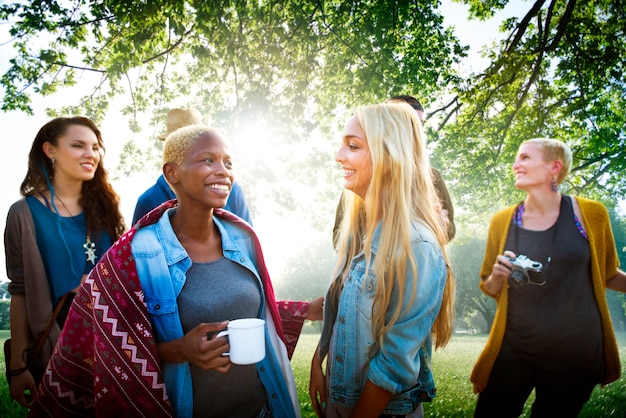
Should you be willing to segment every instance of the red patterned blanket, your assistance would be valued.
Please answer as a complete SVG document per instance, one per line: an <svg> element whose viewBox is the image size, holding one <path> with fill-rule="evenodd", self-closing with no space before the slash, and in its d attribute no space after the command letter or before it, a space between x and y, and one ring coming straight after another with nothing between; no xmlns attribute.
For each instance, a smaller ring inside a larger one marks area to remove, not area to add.
<svg viewBox="0 0 626 418"><path fill-rule="evenodd" d="M137 229L156 222L165 210L176 205L175 200L165 203L149 213L111 247L94 268L76 296L28 417L50 416L57 417L92 416L107 417L166 417L174 414L166 392L157 349L131 249L131 241ZM276 302L273 289L257 237L249 226L231 213L216 208L215 215L239 223L250 230L257 251L259 272L265 288L266 298L279 336L285 341L291 358L308 309L307 302Z"/></svg>

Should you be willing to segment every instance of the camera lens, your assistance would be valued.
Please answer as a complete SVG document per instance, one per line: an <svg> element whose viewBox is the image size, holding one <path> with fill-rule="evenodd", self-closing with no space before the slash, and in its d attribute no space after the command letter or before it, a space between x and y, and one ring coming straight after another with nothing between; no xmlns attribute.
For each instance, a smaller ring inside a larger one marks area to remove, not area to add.
<svg viewBox="0 0 626 418"><path fill-rule="evenodd" d="M521 270L514 269L509 277L511 286L515 288L520 288L527 284L528 284L529 277L528 276L525 271Z"/></svg>

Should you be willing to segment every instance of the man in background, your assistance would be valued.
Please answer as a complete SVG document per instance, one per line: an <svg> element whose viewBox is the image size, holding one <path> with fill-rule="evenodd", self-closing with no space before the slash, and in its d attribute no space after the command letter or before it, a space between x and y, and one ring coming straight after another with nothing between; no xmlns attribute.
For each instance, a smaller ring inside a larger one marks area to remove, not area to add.
<svg viewBox="0 0 626 418"><path fill-rule="evenodd" d="M142 217L150 211L164 202L175 198L175 194L172 190L162 174L161 174L154 185L145 191L138 199L135 209L132 222L133 225ZM187 109L175 108L168 111L166 123L166 132L156 136L159 140L164 141L168 135L180 128L191 125L199 124L203 124L200 112L194 108ZM250 213L242 189L239 184L235 181L232 185L231 191L224 209L228 210L246 221L252 226Z"/></svg>

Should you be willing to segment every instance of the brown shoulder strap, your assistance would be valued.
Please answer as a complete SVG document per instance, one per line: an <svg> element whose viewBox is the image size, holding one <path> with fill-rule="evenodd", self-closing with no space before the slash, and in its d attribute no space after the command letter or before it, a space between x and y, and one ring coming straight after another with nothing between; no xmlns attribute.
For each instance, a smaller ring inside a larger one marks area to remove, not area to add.
<svg viewBox="0 0 626 418"><path fill-rule="evenodd" d="M45 331L40 336L33 352L32 358L36 358L42 349L45 342L56 320L69 294L69 292L61 297L56 306L52 316Z"/></svg>

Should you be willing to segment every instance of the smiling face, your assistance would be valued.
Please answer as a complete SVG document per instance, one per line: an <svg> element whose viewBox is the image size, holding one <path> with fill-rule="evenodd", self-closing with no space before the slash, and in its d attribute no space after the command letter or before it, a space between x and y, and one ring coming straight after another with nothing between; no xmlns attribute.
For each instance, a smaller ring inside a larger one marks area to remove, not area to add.
<svg viewBox="0 0 626 418"><path fill-rule="evenodd" d="M215 132L205 132L198 136L184 156L180 164L168 163L164 164L164 174L174 190L179 200L179 205L190 204L199 205L209 208L221 208L225 206L233 184L234 180L232 159L227 145L224 139Z"/></svg>
<svg viewBox="0 0 626 418"><path fill-rule="evenodd" d="M340 163L344 173L344 187L352 191L364 199L366 193L370 185L372 174L372 161L365 133L357 117L356 115L348 121L342 135L342 144L336 156L335 160Z"/></svg>
<svg viewBox="0 0 626 418"><path fill-rule="evenodd" d="M523 143L519 148L513 167L515 178L515 186L519 189L527 191L533 188L543 188L550 189L553 177L559 173L561 161L557 160L548 162L544 160L544 154L540 145L535 143Z"/></svg>
<svg viewBox="0 0 626 418"><path fill-rule="evenodd" d="M90 129L84 125L70 124L63 134L58 137L55 146L49 142L44 142L43 147L44 151L49 158L54 158L54 182L63 181L66 179L74 181L88 181L94 178L96 170L101 159L101 152L96 134Z"/></svg>

